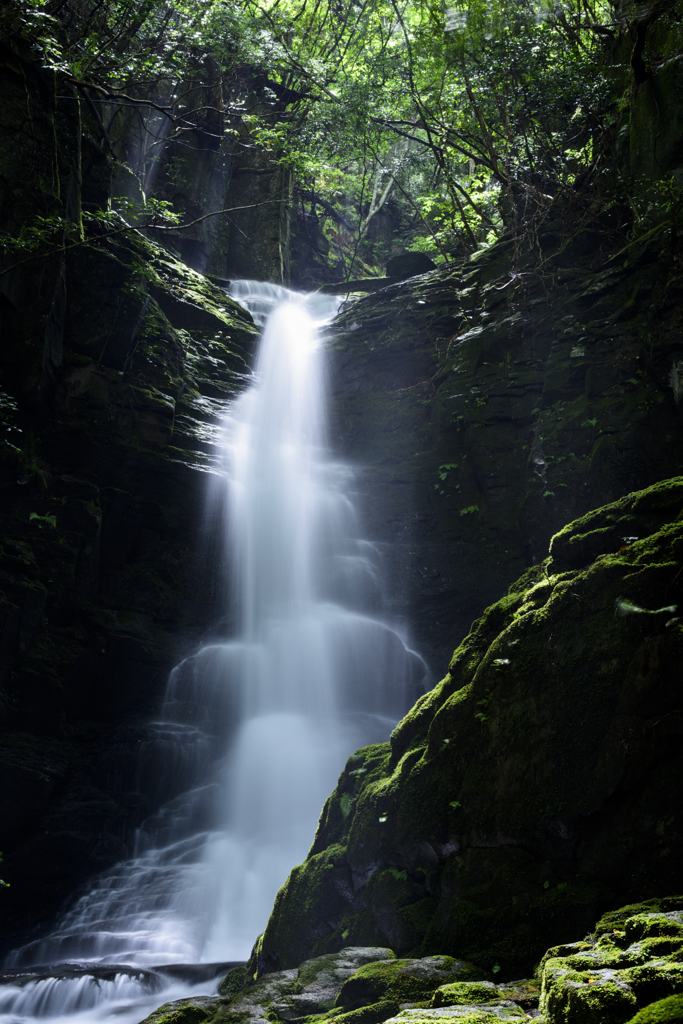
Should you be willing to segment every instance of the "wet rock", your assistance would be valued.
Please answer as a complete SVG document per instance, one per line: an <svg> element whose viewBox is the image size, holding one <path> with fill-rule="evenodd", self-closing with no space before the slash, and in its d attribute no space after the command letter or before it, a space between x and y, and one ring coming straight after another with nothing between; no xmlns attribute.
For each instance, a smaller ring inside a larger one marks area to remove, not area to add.
<svg viewBox="0 0 683 1024"><path fill-rule="evenodd" d="M337 998L337 1005L346 1008L356 1008L365 1004L373 1003L382 998L393 998L399 1002L418 1001L428 998L431 993L446 982L477 980L483 979L485 975L472 965L446 956L431 956L426 958L404 960L396 959L375 963L362 967L345 982Z"/></svg>
<svg viewBox="0 0 683 1024"><path fill-rule="evenodd" d="M196 985L213 980L225 973L226 969L230 968L230 972L243 970L244 965L232 963L175 964L155 966L153 970L165 976L190 984ZM219 994L225 995L219 989Z"/></svg>
<svg viewBox="0 0 683 1024"><path fill-rule="evenodd" d="M385 269L386 277L402 280L436 269L436 264L425 253L415 252L407 252L393 257L387 261Z"/></svg>
<svg viewBox="0 0 683 1024"><path fill-rule="evenodd" d="M407 1009L402 1011L386 1024L400 1024L400 1022L411 1022L415 1024L421 1022L457 1020L461 1024L496 1024L501 1020L511 1019L515 1020L526 1019L524 1011L514 1004L507 1004L501 1002L492 1004L483 1003L478 1005L451 1006L438 1009Z"/></svg>
<svg viewBox="0 0 683 1024"><path fill-rule="evenodd" d="M263 955L275 956L285 965L310 952L324 953L347 941L384 941L401 956L439 950L513 979L529 971L550 944L590 929L599 910L616 890L626 900L643 891L671 891L676 885L683 844L679 821L672 810L683 798L683 773L679 684L683 650L683 629L677 609L683 602L683 519L656 520L653 533L599 556L584 568L560 571L549 561L531 569L481 617L452 657L449 674L397 725L389 744L376 744L353 754L325 806L308 860L293 870L281 892L260 944ZM629 912L629 945L678 941L679 906L656 903ZM680 476L596 511L596 522L661 505L676 518L680 505ZM656 970L633 959L630 985L660 984ZM602 979L603 998L629 1002ZM605 950L576 948L592 964Z"/></svg>
<svg viewBox="0 0 683 1024"><path fill-rule="evenodd" d="M430 1003L431 1008L436 1008L454 1005L460 1005L489 1002L493 999L499 998L498 989L492 982L480 981L476 982L454 982L439 986L433 993Z"/></svg>
<svg viewBox="0 0 683 1024"><path fill-rule="evenodd" d="M337 954L320 957L304 962L299 968L296 991L291 1000L302 1015L323 1012L330 1009L335 1005L346 1006L346 1002L339 1001L341 992L363 965L374 963L380 960L395 960L395 954L389 949L374 947L346 947Z"/></svg>
<svg viewBox="0 0 683 1024"><path fill-rule="evenodd" d="M219 997L197 996L165 1003L145 1019L141 1024L208 1024L216 1018L216 1012L220 1005Z"/></svg>
<svg viewBox="0 0 683 1024"><path fill-rule="evenodd" d="M540 1010L551 1020L569 1024L592 1022L602 1024L621 1024L646 1007L674 993L683 992L683 915L679 909L665 913L643 913L625 917L633 908L622 908L621 917L608 914L609 922L601 921L600 939L588 948L564 956L565 950L548 950L540 966L541 986ZM605 931L605 925L623 924L623 930ZM683 908L683 898L673 899L664 902ZM656 1012L651 1010L652 1020Z"/></svg>

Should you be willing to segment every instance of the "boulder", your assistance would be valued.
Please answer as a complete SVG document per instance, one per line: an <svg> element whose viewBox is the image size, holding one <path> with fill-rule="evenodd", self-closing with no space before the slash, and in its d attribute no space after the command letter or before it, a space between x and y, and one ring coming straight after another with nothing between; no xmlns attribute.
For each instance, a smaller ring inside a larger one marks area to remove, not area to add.
<svg viewBox="0 0 683 1024"><path fill-rule="evenodd" d="M403 958L447 953L503 978L527 974L548 945L560 942L567 931L582 934L618 893L621 902L675 888L683 855L683 837L675 810L683 799L683 718L680 711L680 667L683 662L683 519L678 518L683 500L683 481L677 477L623 498L562 531L562 537L590 536L588 525L636 517L648 530L574 568L559 567L554 557L532 568L478 619L452 658L448 675L396 726L389 743L368 747L353 754L323 810L311 852L282 888L260 944L260 955L286 966L349 942L387 944ZM655 927L677 930L675 915Z"/></svg>

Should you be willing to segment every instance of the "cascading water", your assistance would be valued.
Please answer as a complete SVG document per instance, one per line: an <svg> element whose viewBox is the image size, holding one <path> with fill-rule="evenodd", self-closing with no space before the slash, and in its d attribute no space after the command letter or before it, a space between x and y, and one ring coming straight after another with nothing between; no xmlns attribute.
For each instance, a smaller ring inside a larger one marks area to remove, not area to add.
<svg viewBox="0 0 683 1024"><path fill-rule="evenodd" d="M265 924L276 893L292 866L306 857L321 807L348 755L357 747L384 739L421 690L425 665L380 618L381 594L377 550L359 537L356 514L350 498L351 470L328 456L325 446L324 353L316 321L334 312L326 298L298 296L274 285L238 281L232 292L265 325L252 386L233 404L224 424L223 464L213 486L228 489L226 532L234 584L235 638L205 646L172 671L155 738L145 753L146 765L154 764L168 798L138 833L135 856L98 878L78 897L53 934L12 954L0 993L0 1023L46 1018L135 1024L158 1003L199 990L169 965L244 960ZM61 964L39 975L25 965Z"/></svg>

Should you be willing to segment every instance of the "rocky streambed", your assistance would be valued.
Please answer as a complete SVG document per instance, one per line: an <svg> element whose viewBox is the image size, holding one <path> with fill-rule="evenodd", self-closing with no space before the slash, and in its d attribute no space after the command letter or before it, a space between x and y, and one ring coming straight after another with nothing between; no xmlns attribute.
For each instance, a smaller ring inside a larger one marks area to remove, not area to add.
<svg viewBox="0 0 683 1024"><path fill-rule="evenodd" d="M391 949L379 947L348 947L334 953L307 960L295 968L259 975L257 963L235 968L221 981L218 995L179 1000L163 1005L142 1024L294 1024L426 1024L455 1021L459 1024L497 1024L502 1020L534 1020L541 1024L674 1024L683 1021L683 897L671 897L632 905L604 914L585 938L548 949L532 977L507 981L495 979L501 968L493 964L490 971L446 955L399 959Z"/></svg>

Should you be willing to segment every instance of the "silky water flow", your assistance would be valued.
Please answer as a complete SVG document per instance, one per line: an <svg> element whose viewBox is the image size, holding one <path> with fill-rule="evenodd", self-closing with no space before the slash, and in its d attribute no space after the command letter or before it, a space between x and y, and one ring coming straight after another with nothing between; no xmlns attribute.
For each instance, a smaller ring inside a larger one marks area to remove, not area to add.
<svg viewBox="0 0 683 1024"><path fill-rule="evenodd" d="M392 727L423 689L426 666L382 618L378 550L358 536L357 516L350 495L354 477L349 467L331 458L326 448L324 351L319 327L335 311L330 299L294 294L276 285L236 281L231 292L264 327L252 386L233 403L224 421L220 472L213 477L214 500L227 509L226 548L233 588L234 638L204 646L172 671L160 717L141 753L142 769L154 772L167 798L139 830L134 857L114 867L84 888L52 934L12 953L0 978L0 1023L40 1020L137 1023L163 1001L213 991L227 964L246 959L269 914L278 888L311 845L320 810L349 754L360 746L387 739ZM179 965L222 963L214 972Z"/></svg>

